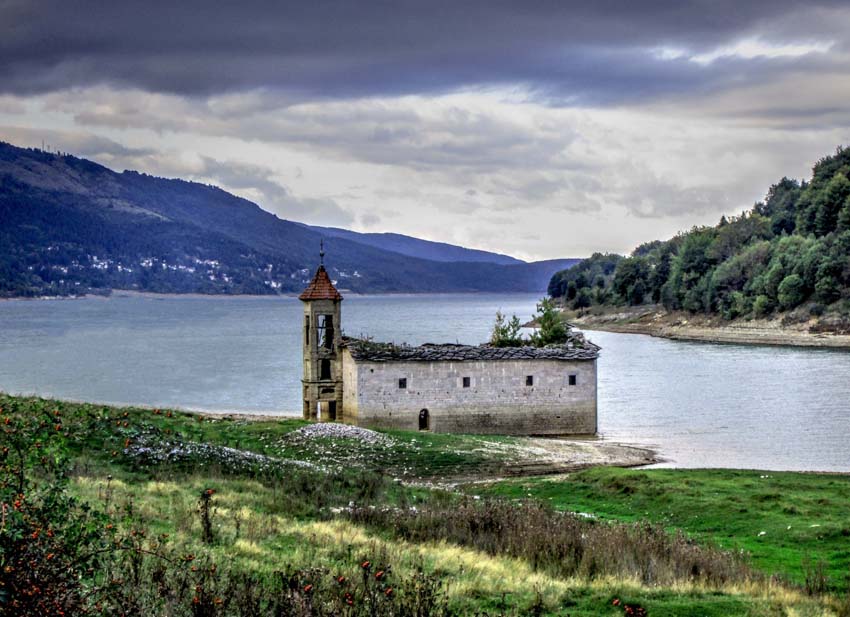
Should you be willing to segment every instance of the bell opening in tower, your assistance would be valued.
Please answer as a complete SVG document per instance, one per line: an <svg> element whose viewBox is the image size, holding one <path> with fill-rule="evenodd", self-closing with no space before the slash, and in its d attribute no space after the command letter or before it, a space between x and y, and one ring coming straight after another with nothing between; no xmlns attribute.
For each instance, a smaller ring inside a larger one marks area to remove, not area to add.
<svg viewBox="0 0 850 617"><path fill-rule="evenodd" d="M318 315L317 324L317 332L318 336L317 340L319 345L327 349L333 349L334 330L333 317L332 315Z"/></svg>

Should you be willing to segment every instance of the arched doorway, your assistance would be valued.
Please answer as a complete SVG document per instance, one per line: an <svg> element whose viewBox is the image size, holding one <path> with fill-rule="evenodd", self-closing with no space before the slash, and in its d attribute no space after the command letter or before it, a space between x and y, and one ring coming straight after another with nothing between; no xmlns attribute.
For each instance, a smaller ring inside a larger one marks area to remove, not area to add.
<svg viewBox="0 0 850 617"><path fill-rule="evenodd" d="M419 431L425 431L430 429L429 423L430 425L429 413L427 409L422 409L419 413Z"/></svg>

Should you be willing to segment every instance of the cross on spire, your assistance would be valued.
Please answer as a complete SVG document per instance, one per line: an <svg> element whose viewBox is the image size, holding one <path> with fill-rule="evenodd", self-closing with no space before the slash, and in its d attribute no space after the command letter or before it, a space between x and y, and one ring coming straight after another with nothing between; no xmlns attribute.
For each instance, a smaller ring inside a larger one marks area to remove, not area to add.
<svg viewBox="0 0 850 617"><path fill-rule="evenodd" d="M323 265L324 261L324 255L325 255L323 243L323 239L320 239L320 254L319 252L320 258L320 265L324 266Z"/></svg>

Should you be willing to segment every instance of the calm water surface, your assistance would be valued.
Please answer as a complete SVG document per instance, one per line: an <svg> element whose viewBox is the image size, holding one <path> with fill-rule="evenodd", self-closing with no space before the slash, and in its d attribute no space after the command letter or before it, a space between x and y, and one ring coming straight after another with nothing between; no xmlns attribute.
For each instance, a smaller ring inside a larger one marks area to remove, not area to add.
<svg viewBox="0 0 850 617"><path fill-rule="evenodd" d="M300 408L300 347L301 303L293 298L117 297L109 299L0 302L0 389L14 393L31 393L68 399L227 411L293 413ZM592 332L589 337L604 348L599 363L599 426L604 438L653 446L674 466L850 471L850 353L827 350L682 343L645 336ZM487 339L496 309L528 319L534 311L535 295L455 295L347 297L343 304L343 326L346 333L416 344L427 342L479 343Z"/></svg>

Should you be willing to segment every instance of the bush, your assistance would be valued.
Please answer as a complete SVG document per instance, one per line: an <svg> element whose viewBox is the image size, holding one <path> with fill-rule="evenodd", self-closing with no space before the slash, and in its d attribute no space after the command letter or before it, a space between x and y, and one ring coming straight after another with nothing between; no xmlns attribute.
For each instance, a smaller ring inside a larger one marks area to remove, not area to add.
<svg viewBox="0 0 850 617"><path fill-rule="evenodd" d="M798 274L791 274L783 279L778 288L778 301L781 309L787 310L795 307L805 300L805 292L803 279Z"/></svg>
<svg viewBox="0 0 850 617"><path fill-rule="evenodd" d="M753 312L756 317L767 317L773 310L773 303L769 297L765 295L758 295L753 302Z"/></svg>
<svg viewBox="0 0 850 617"><path fill-rule="evenodd" d="M836 277L827 275L817 280L815 287L816 298L825 303L829 303L833 302L839 298L841 294L841 286Z"/></svg>
<svg viewBox="0 0 850 617"><path fill-rule="evenodd" d="M499 310L496 314L496 318L490 340L490 344L496 347L515 347L522 346L524 343L521 333L521 324L519 318L515 315L507 322L503 313Z"/></svg>
<svg viewBox="0 0 850 617"><path fill-rule="evenodd" d="M544 298L537 304L537 314L535 318L539 328L531 335L530 342L537 347L541 347L552 344L560 345L567 342L569 335L569 330L553 300L549 298ZM583 289L582 292L587 291Z"/></svg>
<svg viewBox="0 0 850 617"><path fill-rule="evenodd" d="M3 512L3 523L0 527L0 614L6 609L17 615L78 614L85 604L84 581L90 572L101 565L113 545L107 518L69 495L67 491L65 438L67 434L61 412L44 407L28 416L4 417L0 450L0 501Z"/></svg>

